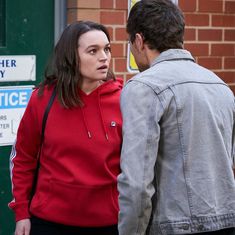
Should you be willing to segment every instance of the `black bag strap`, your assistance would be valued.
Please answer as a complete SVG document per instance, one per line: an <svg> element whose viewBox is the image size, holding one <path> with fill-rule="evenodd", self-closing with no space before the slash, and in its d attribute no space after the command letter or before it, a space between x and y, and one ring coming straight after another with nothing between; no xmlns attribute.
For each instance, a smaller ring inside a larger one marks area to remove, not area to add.
<svg viewBox="0 0 235 235"><path fill-rule="evenodd" d="M41 147L44 139L44 136L45 128L49 112L54 101L56 94L56 88L54 87L52 94L45 110L42 122L41 138Z"/></svg>
<svg viewBox="0 0 235 235"><path fill-rule="evenodd" d="M44 134L47 120L49 112L54 101L56 94L56 88L54 87L53 91L46 108L44 114L42 122L41 139L40 146L37 157L37 164L34 177L31 193L30 197L30 201L31 201L33 196L35 192L37 182L38 174L40 166L40 159L41 151L44 139Z"/></svg>
<svg viewBox="0 0 235 235"><path fill-rule="evenodd" d="M44 114L42 122L41 139L40 146L38 154L37 165L37 171L38 171L40 163L40 159L42 144L43 146L44 136L45 128L49 112L54 101L56 94L56 87L54 87L53 91L50 98L46 108Z"/></svg>

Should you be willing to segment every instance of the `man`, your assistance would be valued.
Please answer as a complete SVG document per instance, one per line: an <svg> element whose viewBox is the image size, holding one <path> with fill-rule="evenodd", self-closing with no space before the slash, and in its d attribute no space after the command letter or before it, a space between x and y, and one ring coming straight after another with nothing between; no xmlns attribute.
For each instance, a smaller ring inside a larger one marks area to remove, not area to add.
<svg viewBox="0 0 235 235"><path fill-rule="evenodd" d="M127 31L130 38L131 50L141 73L137 75L126 84L121 97L121 107L123 114L123 143L121 159L121 173L118 178L118 182L120 210L119 219L119 235L125 235L172 235L177 234L230 235L235 234L235 182L232 168L234 159L234 128L235 110L234 95L226 84L212 72L196 64L190 53L183 49L184 17L178 7L169 0L143 0L136 3L130 12L127 24Z"/></svg>

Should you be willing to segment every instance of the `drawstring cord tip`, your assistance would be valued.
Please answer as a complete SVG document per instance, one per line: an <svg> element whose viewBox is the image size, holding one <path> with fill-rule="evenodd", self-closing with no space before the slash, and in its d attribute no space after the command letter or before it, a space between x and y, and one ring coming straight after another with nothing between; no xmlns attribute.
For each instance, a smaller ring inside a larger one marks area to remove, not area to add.
<svg viewBox="0 0 235 235"><path fill-rule="evenodd" d="M88 130L87 134L88 132L88 137L91 138L91 134Z"/></svg>
<svg viewBox="0 0 235 235"><path fill-rule="evenodd" d="M105 136L106 134L106 139L109 140L108 134L106 132Z"/></svg>

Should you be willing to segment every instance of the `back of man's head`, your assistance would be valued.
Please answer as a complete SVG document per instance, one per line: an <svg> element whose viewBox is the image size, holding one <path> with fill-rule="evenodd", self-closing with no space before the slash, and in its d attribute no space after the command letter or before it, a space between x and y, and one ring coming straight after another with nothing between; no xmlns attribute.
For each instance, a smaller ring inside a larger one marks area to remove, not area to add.
<svg viewBox="0 0 235 235"><path fill-rule="evenodd" d="M133 42L135 39L136 32L142 35L145 43L149 46L150 49L154 49L160 52L164 51L168 49L183 48L184 25L185 27L184 17L182 11L170 0L141 0L134 5L131 10L128 18L127 27L127 31L130 37L130 41Z"/></svg>

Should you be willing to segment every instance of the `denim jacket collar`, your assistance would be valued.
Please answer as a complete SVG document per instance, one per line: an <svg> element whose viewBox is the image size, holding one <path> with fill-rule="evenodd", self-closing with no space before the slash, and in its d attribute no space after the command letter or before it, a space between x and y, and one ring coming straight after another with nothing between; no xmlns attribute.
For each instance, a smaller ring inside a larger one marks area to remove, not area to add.
<svg viewBox="0 0 235 235"><path fill-rule="evenodd" d="M163 51L159 56L155 58L150 67L151 67L159 63L164 61L175 60L190 60L194 62L195 62L195 59L194 59L189 51L182 49L168 49L170 50Z"/></svg>

